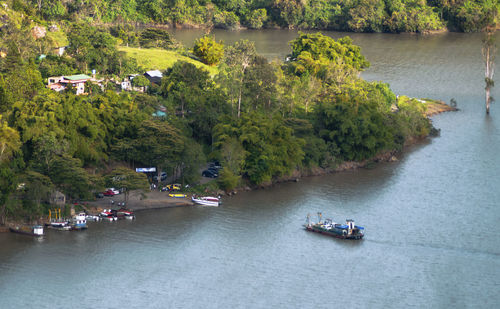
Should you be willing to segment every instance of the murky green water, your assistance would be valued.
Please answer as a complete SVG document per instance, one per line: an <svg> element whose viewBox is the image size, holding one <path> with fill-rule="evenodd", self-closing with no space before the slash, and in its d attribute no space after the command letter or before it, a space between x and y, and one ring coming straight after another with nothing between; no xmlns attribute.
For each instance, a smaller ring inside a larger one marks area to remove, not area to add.
<svg viewBox="0 0 500 309"><path fill-rule="evenodd" d="M57 233L52 231L41 241L13 234L0 234L0 308L59 308L68 307L95 308L280 308L353 306L367 308L495 308L500 306L500 202L500 108L493 104L491 118L484 115L484 86L479 35L451 34L427 36L377 34L350 34L373 66L362 74L366 79L388 81L396 93L449 100L455 98L461 111L434 116L435 126L441 129L441 136L411 148L395 163L382 164L372 169L304 179L297 183L282 184L271 189L245 193L226 199L220 208L180 208L141 212L135 222L95 223L85 232ZM304 231L301 227L306 214L321 211L339 221L349 217L367 228L366 239L359 242L343 241ZM270 58L283 58L289 51L286 43L297 35L291 31L254 31L230 32L216 31L216 38L230 43L240 38L255 40L259 52ZM173 35L188 45L202 32L178 31ZM493 94L500 100L500 85ZM344 34L332 33L335 38Z"/></svg>

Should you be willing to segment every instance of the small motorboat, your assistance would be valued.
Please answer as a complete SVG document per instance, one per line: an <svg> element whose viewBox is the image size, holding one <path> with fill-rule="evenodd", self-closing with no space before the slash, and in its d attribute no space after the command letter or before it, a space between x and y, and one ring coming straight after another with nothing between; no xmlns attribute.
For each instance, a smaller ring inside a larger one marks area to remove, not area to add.
<svg viewBox="0 0 500 309"><path fill-rule="evenodd" d="M208 206L213 206L218 207L220 204L220 198L218 197L213 197L209 196L203 197L192 196L192 202L199 205Z"/></svg>
<svg viewBox="0 0 500 309"><path fill-rule="evenodd" d="M87 214L85 217L87 221L100 221L101 219L100 217L95 215L91 215Z"/></svg>
<svg viewBox="0 0 500 309"><path fill-rule="evenodd" d="M113 212L111 209L107 210L108 209L104 209L99 215L103 220L109 221L111 221L109 222L118 220L118 218L116 214L116 211Z"/></svg>
<svg viewBox="0 0 500 309"><path fill-rule="evenodd" d="M123 208L122 208L117 211L117 217L119 218L123 218L128 219L130 220L135 219L135 215L133 211L129 209Z"/></svg>

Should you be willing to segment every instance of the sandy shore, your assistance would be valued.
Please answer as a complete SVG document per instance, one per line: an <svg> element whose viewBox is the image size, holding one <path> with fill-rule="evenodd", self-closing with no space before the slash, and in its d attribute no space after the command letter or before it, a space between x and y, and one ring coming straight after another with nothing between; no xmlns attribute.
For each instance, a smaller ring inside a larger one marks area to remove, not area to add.
<svg viewBox="0 0 500 309"><path fill-rule="evenodd" d="M154 191L143 193L138 191L134 191L129 194L129 197L125 207L132 210L137 211L150 209L163 208L180 207L193 206L190 194L185 198L177 198L169 197L167 192ZM110 208L117 208L119 203L125 202L125 195L121 194L110 197L106 197L98 199L95 201L89 201L84 203L88 210L101 211L99 210ZM114 200L114 203L110 202Z"/></svg>

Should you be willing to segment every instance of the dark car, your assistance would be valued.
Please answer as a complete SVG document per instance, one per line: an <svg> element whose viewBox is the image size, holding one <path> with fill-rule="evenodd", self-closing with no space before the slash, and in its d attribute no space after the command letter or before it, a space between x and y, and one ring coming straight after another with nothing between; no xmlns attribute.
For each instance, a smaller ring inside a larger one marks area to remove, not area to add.
<svg viewBox="0 0 500 309"><path fill-rule="evenodd" d="M214 178L218 177L218 172L212 169L207 169L202 172L202 176L205 177Z"/></svg>
<svg viewBox="0 0 500 309"><path fill-rule="evenodd" d="M167 178L167 173L165 172L161 172L160 177L160 181L165 181ZM158 175L155 175L153 178L154 181L158 181Z"/></svg>
<svg viewBox="0 0 500 309"><path fill-rule="evenodd" d="M213 169L218 170L222 168L222 167L219 162L220 161L213 161L215 162L210 162L208 165L209 169Z"/></svg>

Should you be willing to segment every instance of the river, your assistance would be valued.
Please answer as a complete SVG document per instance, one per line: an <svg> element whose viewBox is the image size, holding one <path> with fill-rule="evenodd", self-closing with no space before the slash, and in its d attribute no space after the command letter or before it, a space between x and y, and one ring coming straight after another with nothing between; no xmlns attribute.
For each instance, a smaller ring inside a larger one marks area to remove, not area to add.
<svg viewBox="0 0 500 309"><path fill-rule="evenodd" d="M269 189L239 194L225 200L220 208L189 207L140 212L135 222L91 223L88 231L63 233L50 232L41 240L0 232L0 308L273 308L329 308L339 306L370 308L499 308L500 304L500 107L493 103L490 117L485 116L483 64L481 58L481 35L446 33L432 36L381 34L349 34L372 64L362 75L365 79L386 81L397 94L457 101L460 110L435 116L432 121L441 131L440 136L411 147L402 154L397 162L380 164L373 168L303 179L296 183L281 184ZM307 213L315 214L318 210L338 221L349 218L366 227L366 238L361 241L344 241L304 231L302 227ZM269 30L270 31L215 32L216 38L231 43L240 38L254 39L258 51L269 58L283 58L289 51L286 43L297 35L295 31ZM202 31L174 31L174 36L188 46ZM500 101L500 82L492 94ZM345 33L327 33L337 39Z"/></svg>

